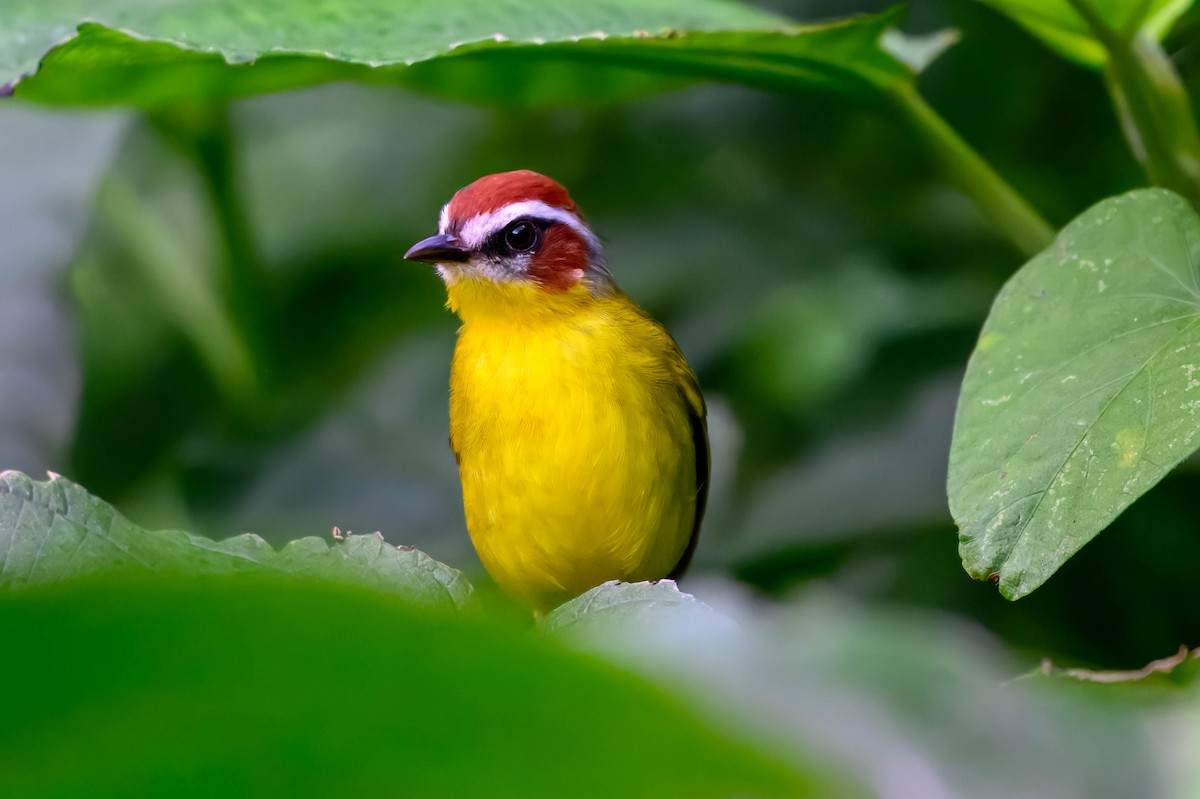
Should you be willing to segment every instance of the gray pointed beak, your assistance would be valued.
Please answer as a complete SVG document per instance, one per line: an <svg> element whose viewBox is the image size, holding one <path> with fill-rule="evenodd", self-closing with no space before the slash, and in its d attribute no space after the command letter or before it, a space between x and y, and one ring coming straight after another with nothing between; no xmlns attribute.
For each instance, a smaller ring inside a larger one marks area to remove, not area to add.
<svg viewBox="0 0 1200 799"><path fill-rule="evenodd" d="M418 242L406 252L404 259L428 263L460 263L468 261L470 257L469 251L463 249L455 236L448 234L439 234Z"/></svg>

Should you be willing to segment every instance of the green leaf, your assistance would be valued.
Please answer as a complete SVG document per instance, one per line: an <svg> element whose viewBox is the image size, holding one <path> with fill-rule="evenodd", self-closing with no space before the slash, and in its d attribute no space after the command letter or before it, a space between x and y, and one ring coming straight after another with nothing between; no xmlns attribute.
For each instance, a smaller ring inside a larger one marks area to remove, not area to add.
<svg viewBox="0 0 1200 799"><path fill-rule="evenodd" d="M1092 27L1073 7L1070 0L978 0L1009 16L1062 55L1083 65L1097 69L1104 66L1108 58L1105 46L1096 36ZM1161 42L1174 23L1192 4L1193 0L1087 0L1091 8L1109 29L1129 41L1141 33Z"/></svg>
<svg viewBox="0 0 1200 799"><path fill-rule="evenodd" d="M689 594L681 592L673 580L664 580L656 582L627 583L614 581L607 582L558 607L541 622L541 629L546 633L574 635L590 635L594 633L620 629L629 625L643 625L659 623L677 623L683 619L693 618L711 622L714 614L712 610Z"/></svg>
<svg viewBox="0 0 1200 799"><path fill-rule="evenodd" d="M389 546L380 535L352 535L332 546L314 537L293 540L278 552L257 535L245 534L219 542L181 531L147 531L131 523L112 507L69 480L53 475L49 481L37 482L18 472L0 472L0 588L15 588L60 582L92 574L123 570L209 575L255 572L272 573L367 587L423 605L451 609L465 605L473 591L468 581L457 571L414 549Z"/></svg>
<svg viewBox="0 0 1200 799"><path fill-rule="evenodd" d="M384 0L279 0L149 2L132 0L29 2L0 8L0 83L9 82L18 96L54 103L152 105L189 100L224 98L348 79L404 83L466 99L506 105L613 98L695 77L788 89L807 88L858 91L909 84L914 72L880 47L880 37L895 21L895 13L856 17L828 24L797 26L781 17L725 0L597 0L552 6L525 1L444 3L428 0L398 4Z"/></svg>
<svg viewBox="0 0 1200 799"><path fill-rule="evenodd" d="M10 686L0 727L0 781L7 795L26 797L313 797L346 796L495 797L779 797L833 795L830 786L778 758L756 753L742 733L701 719L650 685L608 665L563 650L549 640L467 616L427 614L348 587L244 576L227 578L94 582L0 594L0 639L14 656L0 660L0 677Z"/></svg>
<svg viewBox="0 0 1200 799"><path fill-rule="evenodd" d="M970 361L959 400L949 468L949 505L960 530L960 550L965 568L975 577L996 580L1004 596L1017 599L1035 589L1124 509L1197 447L1200 425L1200 219L1186 201L1165 190L1141 190L1104 201L1080 216L1060 233L1053 245L1021 268L999 294Z"/></svg>

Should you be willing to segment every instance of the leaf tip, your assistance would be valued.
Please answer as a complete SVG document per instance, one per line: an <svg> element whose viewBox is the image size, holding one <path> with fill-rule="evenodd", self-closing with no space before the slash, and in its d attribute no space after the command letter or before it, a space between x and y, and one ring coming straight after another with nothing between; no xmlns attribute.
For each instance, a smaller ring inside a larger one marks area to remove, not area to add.
<svg viewBox="0 0 1200 799"><path fill-rule="evenodd" d="M907 34L894 27L887 27L880 36L879 45L883 50L917 74L922 72L948 49L960 41L961 33L956 29L948 28L926 34L915 35Z"/></svg>
<svg viewBox="0 0 1200 799"><path fill-rule="evenodd" d="M996 582L999 592L1004 599L1013 602L1017 601L1033 591L1040 583L1031 585L1021 577L1014 579L1001 575Z"/></svg>

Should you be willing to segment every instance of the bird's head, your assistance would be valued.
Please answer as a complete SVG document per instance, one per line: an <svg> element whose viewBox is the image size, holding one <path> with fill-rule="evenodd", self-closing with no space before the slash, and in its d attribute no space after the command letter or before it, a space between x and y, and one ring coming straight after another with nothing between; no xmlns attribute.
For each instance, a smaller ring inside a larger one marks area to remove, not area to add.
<svg viewBox="0 0 1200 799"><path fill-rule="evenodd" d="M451 308L461 314L477 303L510 305L531 302L545 305L549 298L581 300L611 293L615 287L604 261L600 243L566 189L552 179L527 169L484 176L457 192L441 211L438 234L415 244L405 255L405 259L435 264L448 288Z"/></svg>

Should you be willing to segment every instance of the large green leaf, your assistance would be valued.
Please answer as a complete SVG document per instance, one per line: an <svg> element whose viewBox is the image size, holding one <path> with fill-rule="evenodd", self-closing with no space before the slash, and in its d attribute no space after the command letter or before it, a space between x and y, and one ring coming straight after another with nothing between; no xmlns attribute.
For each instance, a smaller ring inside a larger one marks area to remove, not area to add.
<svg viewBox="0 0 1200 799"><path fill-rule="evenodd" d="M474 618L419 612L360 589L243 575L233 578L85 582L0 595L0 635L7 656L0 660L0 678L7 687L0 723L0 785L12 797L283 797L376 796L463 797L690 797L847 795L787 760L756 753L744 733L704 721L643 681L593 660L560 650L553 642Z"/></svg>
<svg viewBox="0 0 1200 799"><path fill-rule="evenodd" d="M119 570L214 575L248 572L274 573L368 587L427 606L453 608L462 606L471 595L471 586L461 573L414 549L390 546L378 535L353 535L332 546L317 538L294 539L278 552L253 533L218 542L182 531L147 531L133 524L112 507L66 479L55 476L44 482L35 482L22 473L0 472L0 587L22 587L57 582L86 575Z"/></svg>
<svg viewBox="0 0 1200 799"><path fill-rule="evenodd" d="M1064 56L1089 67L1100 68L1106 63L1108 56L1105 46L1096 36L1093 29L1068 0L978 0L1006 14ZM1098 19L1126 40L1142 33L1160 41L1175 22L1191 5L1194 0L1085 0Z"/></svg>
<svg viewBox="0 0 1200 799"><path fill-rule="evenodd" d="M348 79L407 83L469 99L509 104L617 97L679 79L701 77L778 88L825 88L849 91L907 83L914 73L879 43L896 15L863 16L824 25L797 26L776 15L724 0L597 0L553 3L518 0L450 3L420 0L400 4L384 0L177 0L108 0L101 2L28 0L0 7L0 84L10 82L18 96L66 104L130 103L147 105L202 98L222 98Z"/></svg>
<svg viewBox="0 0 1200 799"><path fill-rule="evenodd" d="M1003 594L1015 599L1035 589L1116 516L1197 447L1200 430L1200 219L1186 201L1165 190L1142 190L1101 202L1063 229L1052 246L1025 265L1000 292L970 362L959 401L949 468L950 508L960 529L960 551L966 568L974 577L996 580Z"/></svg>

